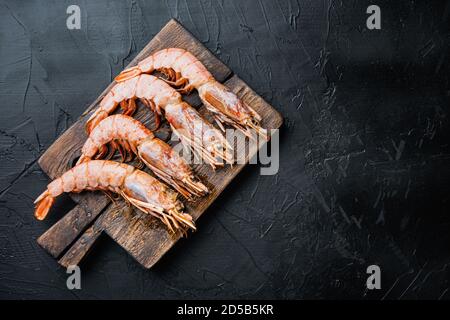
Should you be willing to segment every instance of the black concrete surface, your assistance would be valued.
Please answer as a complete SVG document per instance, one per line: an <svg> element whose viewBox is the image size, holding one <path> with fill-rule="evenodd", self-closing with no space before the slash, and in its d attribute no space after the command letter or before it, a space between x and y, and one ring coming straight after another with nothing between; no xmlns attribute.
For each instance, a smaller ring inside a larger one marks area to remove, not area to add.
<svg viewBox="0 0 450 320"><path fill-rule="evenodd" d="M450 299L449 125L449 2L421 1L254 0L250 1L17 1L0 1L0 298L89 298L271 298ZM36 239L74 205L66 195L58 200L48 220L40 222L33 218L33 201L49 181L37 165L37 159L58 136L73 123L114 77L172 17L176 18L234 71L284 115L285 123L281 131L280 168L276 176L260 176L258 166L248 166L201 219L196 233L181 242L152 270L145 270L107 236L103 236L82 265L82 289L70 291L66 288L66 272L36 244ZM366 290L366 268L373 263L381 267L381 290ZM81 30L67 30L66 9L72 3L81 7ZM366 8L371 3L381 7L381 30L368 30Z"/></svg>

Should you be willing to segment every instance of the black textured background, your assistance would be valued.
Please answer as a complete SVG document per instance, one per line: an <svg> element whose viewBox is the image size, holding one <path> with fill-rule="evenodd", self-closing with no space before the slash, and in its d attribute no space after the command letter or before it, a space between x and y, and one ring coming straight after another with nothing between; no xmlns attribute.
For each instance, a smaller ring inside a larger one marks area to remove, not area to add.
<svg viewBox="0 0 450 320"><path fill-rule="evenodd" d="M330 0L174 1L10 1L0 1L0 298L404 298L450 298L449 125L449 1L336 1ZM150 271L142 268L107 236L103 237L82 265L82 290L67 291L65 271L37 245L36 238L74 205L67 196L60 198L48 220L40 223L33 218L33 200L46 186L48 179L37 166L37 158L84 110L171 17L177 19L253 88L281 112L285 120L281 135L280 170L277 176L260 176L258 166L248 166L200 220L197 232L179 243ZM382 272L382 290L370 291L365 290L366 267L378 263ZM382 30L371 31L365 27L369 3L381 6ZM78 3L82 14L81 30L67 30L66 25L66 7Z"/></svg>

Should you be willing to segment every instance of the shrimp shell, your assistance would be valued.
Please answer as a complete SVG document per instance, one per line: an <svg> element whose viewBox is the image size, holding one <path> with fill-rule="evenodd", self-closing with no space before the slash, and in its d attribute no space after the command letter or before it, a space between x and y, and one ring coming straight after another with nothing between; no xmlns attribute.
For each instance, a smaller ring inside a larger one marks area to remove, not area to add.
<svg viewBox="0 0 450 320"><path fill-rule="evenodd" d="M208 188L199 181L186 161L165 142L155 137L152 132L141 123L129 116L119 114L110 116L100 122L91 132L82 149L81 155L77 164L90 160L96 156L96 159L103 158L106 153L105 149L107 144L113 141L112 149L120 149L123 159L129 159L128 154L135 154L142 161L161 179L172 186L186 198L191 201L196 197L202 196L209 192Z"/></svg>
<svg viewBox="0 0 450 320"><path fill-rule="evenodd" d="M130 114L129 108L130 100L139 99L154 112L157 118L161 115L163 109L166 118L181 140L181 142L190 148L199 155L202 155L204 160L214 168L225 165L223 162L233 164L232 148L228 143L223 134L204 118L193 108L182 100L181 94L166 83L158 78L151 75L144 74L125 81L120 82L114 86L102 100L99 107L88 120L86 127L89 133L105 118L115 110L119 104L124 108L126 114ZM200 132L192 128L202 128L200 136L192 136ZM189 118L189 122L184 120ZM128 101L128 106L125 102Z"/></svg>
<svg viewBox="0 0 450 320"><path fill-rule="evenodd" d="M268 140L267 131L260 126L261 116L253 109L228 88L214 79L212 75L202 63L192 54L188 51L180 48L168 48L156 52L138 63L138 65L124 70L114 79L118 82L125 81L143 74L148 74L158 70L167 76L166 82L178 88L182 93L188 93L195 88L198 91L200 98L209 111L211 111L216 121L224 131L223 123L227 123L253 139L251 130Z"/></svg>
<svg viewBox="0 0 450 320"><path fill-rule="evenodd" d="M183 208L183 204L177 199L177 194L166 185L142 171L137 169L132 166L111 161L101 160L94 160L82 163L72 168L50 183L47 188L35 201L35 217L39 220L43 220L48 213L56 197L66 192L80 192L86 190L92 191L97 190L108 191L116 193L120 195L134 206L146 213L150 214L159 219L173 232L178 229L183 229L187 226L195 230L195 226L192 217L188 214L182 212Z"/></svg>

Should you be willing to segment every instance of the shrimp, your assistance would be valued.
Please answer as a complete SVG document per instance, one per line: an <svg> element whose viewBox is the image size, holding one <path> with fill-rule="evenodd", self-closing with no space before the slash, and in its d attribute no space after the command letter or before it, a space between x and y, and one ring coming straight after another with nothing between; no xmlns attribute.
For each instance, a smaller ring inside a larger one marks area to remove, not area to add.
<svg viewBox="0 0 450 320"><path fill-rule="evenodd" d="M119 103L124 110L124 114L131 115L136 108L135 99L139 99L155 113L158 125L160 115L162 115L162 109L172 129L180 138L182 143L191 149L214 168L222 166L226 163L232 164L233 160L232 149L221 132L205 119L193 108L182 100L182 95L165 82L158 78L151 75L144 74L121 82L115 85L101 101L99 107L88 120L86 126L87 132L90 133L99 123L116 109Z"/></svg>
<svg viewBox="0 0 450 320"><path fill-rule="evenodd" d="M181 93L188 93L195 88L198 91L200 98L209 111L211 111L215 120L221 129L224 130L223 123L228 124L243 132L247 136L252 137L251 128L267 140L267 130L260 127L261 116L253 109L228 88L214 79L212 75L200 61L196 57L186 50L178 48L168 48L157 52L138 63L138 65L124 70L114 79L118 82L125 81L145 73L151 73L156 70L161 72L167 76L167 82L172 85L180 88Z"/></svg>
<svg viewBox="0 0 450 320"><path fill-rule="evenodd" d="M43 220L47 215L57 196L65 192L80 192L84 190L102 190L117 193L134 206L139 209L159 219L173 232L178 229L183 229L187 226L195 230L196 229L192 218L189 214L183 213L183 204L177 198L177 193L172 190L166 185L148 174L129 165L111 161L99 160L94 160L82 163L72 168L50 183L47 188L35 201L35 217L39 220Z"/></svg>
<svg viewBox="0 0 450 320"><path fill-rule="evenodd" d="M112 149L118 149L122 155L122 160L128 159L130 154L135 154L143 162L161 179L172 186L186 198L191 201L195 197L203 196L209 192L208 188L197 179L189 166L184 159L167 144L163 141L155 137L152 132L141 123L129 116L121 114L117 114L108 117L101 121L91 132L82 149L81 155L77 163L78 164L88 161L95 157L98 159L104 158L107 153L107 144L112 142Z"/></svg>

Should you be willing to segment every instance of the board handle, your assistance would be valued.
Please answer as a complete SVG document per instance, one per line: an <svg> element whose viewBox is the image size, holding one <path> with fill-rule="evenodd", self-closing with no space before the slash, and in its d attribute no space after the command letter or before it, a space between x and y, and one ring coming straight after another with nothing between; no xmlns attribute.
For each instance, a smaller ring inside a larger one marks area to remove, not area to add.
<svg viewBox="0 0 450 320"><path fill-rule="evenodd" d="M61 265L67 268L68 266L78 265L91 248L92 246L101 234L104 229L98 223L94 223L91 227L87 229L84 233L75 243L65 254L58 262Z"/></svg>
<svg viewBox="0 0 450 320"><path fill-rule="evenodd" d="M101 196L93 194L88 194L84 199L80 201L76 207L71 210L62 218L37 239L38 244L47 251L55 258L58 258L70 244L72 244L75 240L102 211L109 204L109 199L105 196ZM92 202L96 202L96 206L92 206ZM91 206L93 211L89 211Z"/></svg>

